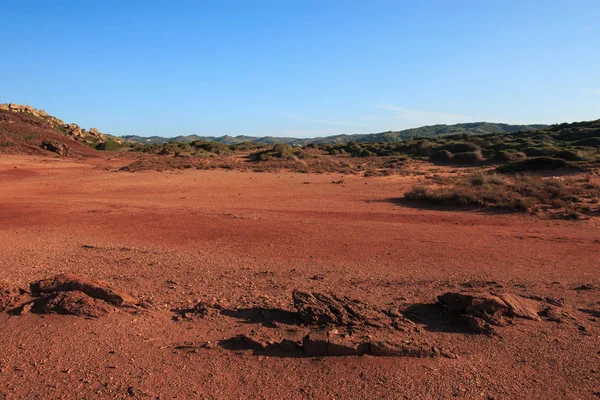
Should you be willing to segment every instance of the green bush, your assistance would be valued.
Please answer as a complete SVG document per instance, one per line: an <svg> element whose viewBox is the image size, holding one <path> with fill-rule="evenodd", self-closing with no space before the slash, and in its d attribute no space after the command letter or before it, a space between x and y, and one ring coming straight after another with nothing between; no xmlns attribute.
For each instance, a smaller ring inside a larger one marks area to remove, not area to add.
<svg viewBox="0 0 600 400"><path fill-rule="evenodd" d="M507 162L522 160L523 159L527 157L524 153L512 150L502 150L495 153L494 159L498 161Z"/></svg>
<svg viewBox="0 0 600 400"><path fill-rule="evenodd" d="M104 142L102 142L96 145L96 149L98 150L105 151L117 151L121 149L122 147L120 143L114 140L111 139Z"/></svg>
<svg viewBox="0 0 600 400"><path fill-rule="evenodd" d="M473 151L469 152L455 153L452 162L456 164L471 164L483 161L484 159L480 151Z"/></svg>
<svg viewBox="0 0 600 400"><path fill-rule="evenodd" d="M536 147L527 147L523 149L523 151L526 155L530 157L553 156L558 152L558 149L554 147L546 146L538 146Z"/></svg>
<svg viewBox="0 0 600 400"><path fill-rule="evenodd" d="M430 156L429 160L433 162L440 162L445 163L450 161L454 156L450 151L446 150L441 150L437 152Z"/></svg>
<svg viewBox="0 0 600 400"><path fill-rule="evenodd" d="M540 170L558 170L558 169L571 167L571 164L565 160L551 157L537 157L535 158L531 158L524 160L506 164L497 168L496 171L502 173L515 173Z"/></svg>
<svg viewBox="0 0 600 400"><path fill-rule="evenodd" d="M580 154L576 151L568 150L558 151L554 156L558 158L568 161L582 161L583 159Z"/></svg>

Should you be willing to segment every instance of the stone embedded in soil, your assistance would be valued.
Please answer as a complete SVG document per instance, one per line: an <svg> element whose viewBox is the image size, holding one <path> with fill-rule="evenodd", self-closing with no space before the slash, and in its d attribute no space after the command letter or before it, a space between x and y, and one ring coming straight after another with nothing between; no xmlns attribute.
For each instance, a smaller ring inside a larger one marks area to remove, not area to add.
<svg viewBox="0 0 600 400"><path fill-rule="evenodd" d="M84 293L90 297L101 300L116 306L132 306L136 302L130 296L112 289L108 284L101 282L93 281L81 276L70 274L63 274L55 277L34 282L30 286L31 293L35 295L41 295L62 292L78 291Z"/></svg>
<svg viewBox="0 0 600 400"><path fill-rule="evenodd" d="M303 347L304 351L307 356L358 356L368 353L368 343L363 340L349 336L341 335L331 331L327 331L315 330L306 335L303 340Z"/></svg>
<svg viewBox="0 0 600 400"><path fill-rule="evenodd" d="M411 357L426 358L430 358L442 354L433 347L426 345L421 345L414 343L398 343L386 341L371 341L369 349L371 354L375 356Z"/></svg>
<svg viewBox="0 0 600 400"><path fill-rule="evenodd" d="M540 314L549 321L557 322L561 323L568 319L571 320L575 320L577 319L567 312L563 310L558 307L550 305L546 307L542 310Z"/></svg>
<svg viewBox="0 0 600 400"><path fill-rule="evenodd" d="M49 296L37 300L36 302L40 312L45 313L50 313L54 312L60 314L65 314L89 317L98 317L106 315L112 310L111 306L104 301L91 297L80 291L69 291L67 292L56 292Z"/></svg>
<svg viewBox="0 0 600 400"><path fill-rule="evenodd" d="M10 309L18 304L21 298L26 292L26 291L16 285L10 283L4 282L0 282L0 311L4 311Z"/></svg>
<svg viewBox="0 0 600 400"><path fill-rule="evenodd" d="M312 331L304 337L303 342L303 348L306 355L311 356L324 356L328 355L328 337L326 331Z"/></svg>
<svg viewBox="0 0 600 400"><path fill-rule="evenodd" d="M510 293L504 293L497 296L489 293L458 293L451 292L438 296L438 301L450 311L459 313L463 322L468 326L471 331L478 333L494 333L494 326L499 326L504 325L504 317L516 317L539 321L541 320L538 314L539 304L532 300Z"/></svg>
<svg viewBox="0 0 600 400"><path fill-rule="evenodd" d="M497 296L487 293L458 293L450 292L437 297L439 302L445 306L448 310L453 311L466 312L472 315L485 315L506 314L509 309L505 302Z"/></svg>
<svg viewBox="0 0 600 400"><path fill-rule="evenodd" d="M538 314L538 310L539 306L535 301L513 294L509 293L505 293L498 295L506 304L509 308L509 315L521 318L528 319L536 321L540 321L541 319Z"/></svg>
<svg viewBox="0 0 600 400"><path fill-rule="evenodd" d="M385 313L363 302L345 297L339 297L316 292L311 293L297 290L294 290L293 295L294 306L303 322L309 325L327 325L346 326L367 325L377 327L381 327L390 323L389 318Z"/></svg>
<svg viewBox="0 0 600 400"><path fill-rule="evenodd" d="M283 339L279 344L280 348L284 351L293 351L298 350L302 348L302 344L297 342L298 341L287 339Z"/></svg>

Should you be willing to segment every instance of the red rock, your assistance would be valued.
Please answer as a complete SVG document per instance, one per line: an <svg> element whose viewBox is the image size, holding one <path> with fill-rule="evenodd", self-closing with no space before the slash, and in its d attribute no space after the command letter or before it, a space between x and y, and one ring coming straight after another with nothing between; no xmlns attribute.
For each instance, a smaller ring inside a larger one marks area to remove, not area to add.
<svg viewBox="0 0 600 400"><path fill-rule="evenodd" d="M134 305L135 303L134 299L127 295L112 289L107 283L93 281L81 276L70 274L64 274L51 278L38 281L31 284L30 287L32 294L37 295L59 292L78 291L82 292L91 297L102 300L117 306Z"/></svg>

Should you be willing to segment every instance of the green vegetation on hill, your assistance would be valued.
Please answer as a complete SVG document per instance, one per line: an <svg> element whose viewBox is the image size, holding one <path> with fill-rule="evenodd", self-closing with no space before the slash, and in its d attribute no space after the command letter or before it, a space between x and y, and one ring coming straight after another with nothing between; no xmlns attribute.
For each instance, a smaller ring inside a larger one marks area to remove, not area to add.
<svg viewBox="0 0 600 400"><path fill-rule="evenodd" d="M595 162L600 160L600 120L578 123L554 125L540 130L496 133L477 135L459 134L427 138L416 138L399 142L383 142L361 143L353 141L346 144L330 145L312 145L332 155L341 155L346 154L352 157L392 156L405 155L426 158L435 163L462 164L472 164L490 160L497 163L513 162L516 169L541 169L566 167L572 163ZM526 161L535 159L538 161Z"/></svg>
<svg viewBox="0 0 600 400"><path fill-rule="evenodd" d="M183 142L190 143L197 140L213 141L231 145L246 142L250 142L266 144L275 144L306 145L310 143L325 144L345 144L352 141L359 143L382 142L396 142L417 137L433 137L456 134L465 134L480 135L494 133L505 133L543 129L547 125L513 125L498 123L476 122L451 125L439 125L427 126L399 131L391 131L371 134L339 135L308 139L302 139L287 137L269 137L236 136L206 137L194 135L166 138L157 136L143 137L132 135L122 137L126 139L145 144L162 144L172 142Z"/></svg>

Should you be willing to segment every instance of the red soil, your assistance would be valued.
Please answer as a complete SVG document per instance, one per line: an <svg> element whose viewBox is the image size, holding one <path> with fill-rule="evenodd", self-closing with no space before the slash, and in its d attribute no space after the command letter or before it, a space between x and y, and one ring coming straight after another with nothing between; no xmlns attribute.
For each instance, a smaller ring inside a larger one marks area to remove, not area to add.
<svg viewBox="0 0 600 400"><path fill-rule="evenodd" d="M372 178L334 174L260 173L228 171L108 172L126 164L127 160L88 159L81 162L26 156L2 156L0 162L0 280L23 287L36 280L69 272L109 283L115 289L151 304L151 310L133 312L118 310L100 318L31 313L21 316L0 313L0 398L118 398L123 397L202 398L592 398L600 389L600 224L598 218L581 221L552 220L526 215L416 209L394 202L419 178L395 176ZM275 328L251 321L240 313L211 313L204 317L174 318L174 309L190 308L200 301L232 310L262 307L294 311L291 295L294 289L322 292L359 299L382 308L412 306L417 325L441 347L453 351L459 358L361 357L278 357L215 346L216 342L244 333L277 338L303 334L302 328L281 323ZM569 316L562 322L515 320L515 325L497 327L498 336L476 335L440 322L440 311L433 304L437 295L468 288L484 291L504 290L520 294L564 298ZM591 285L591 290L573 290L583 284Z"/></svg>
<svg viewBox="0 0 600 400"><path fill-rule="evenodd" d="M51 141L60 143L66 145L69 151L71 157L90 156L96 156L98 152L85 144L78 142L69 136L58 132L41 121L23 114L8 111L0 110L0 153L9 154L56 155L48 151L43 150L41 146L43 141Z"/></svg>

